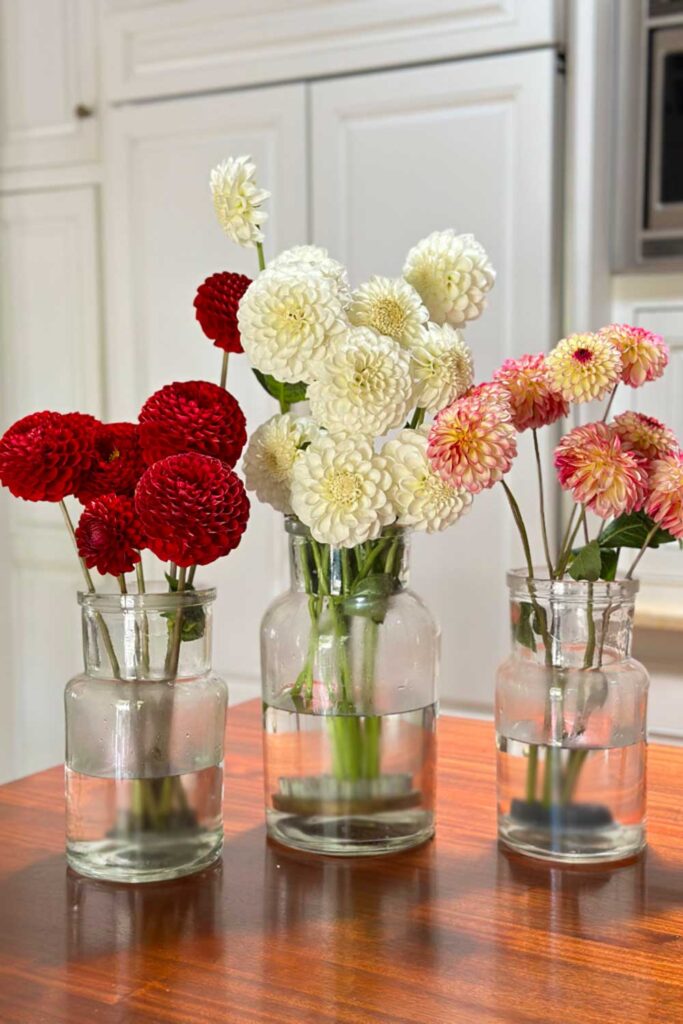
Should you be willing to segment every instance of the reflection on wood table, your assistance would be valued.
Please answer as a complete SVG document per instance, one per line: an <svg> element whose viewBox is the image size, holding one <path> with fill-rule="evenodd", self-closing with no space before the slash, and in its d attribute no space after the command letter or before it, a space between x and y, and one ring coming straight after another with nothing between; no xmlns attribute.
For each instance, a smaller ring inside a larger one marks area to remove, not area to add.
<svg viewBox="0 0 683 1024"><path fill-rule="evenodd" d="M420 849L394 857L353 860L308 857L266 843L263 821L259 703L253 701L230 712L225 806L226 845L222 863L196 878L140 887L93 882L67 871L63 856L63 782L58 768L0 787L0 1021L7 1024L243 1024L260 1021L287 1024L561 1024L668 1023L683 1019L683 750L653 746L650 751L650 848L646 856L622 867L564 870L509 857L496 846L493 736L490 724L446 718L439 725L440 760L437 840Z"/></svg>

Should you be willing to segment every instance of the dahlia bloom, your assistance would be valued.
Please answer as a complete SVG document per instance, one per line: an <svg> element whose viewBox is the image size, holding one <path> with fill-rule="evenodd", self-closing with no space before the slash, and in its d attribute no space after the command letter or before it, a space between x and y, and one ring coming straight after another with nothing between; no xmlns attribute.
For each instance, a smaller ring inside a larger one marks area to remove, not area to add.
<svg viewBox="0 0 683 1024"><path fill-rule="evenodd" d="M94 417L78 413L62 414L46 411L31 414L15 422L0 439L0 483L9 489L14 496L27 500L57 502L78 491L82 481L91 469L95 460L95 437L97 428L101 425Z"/></svg>
<svg viewBox="0 0 683 1024"><path fill-rule="evenodd" d="M260 501L267 503L280 512L291 514L291 484L293 467L300 450L318 436L318 429L312 419L302 417L296 418L290 413L274 415L251 435L243 460L243 466L246 490L255 492Z"/></svg>
<svg viewBox="0 0 683 1024"><path fill-rule="evenodd" d="M246 441L246 423L244 415L236 399L224 389L212 383L203 381L174 382L155 392L145 403L139 415L141 448L146 462L150 464L168 456L192 451L218 458L232 468L237 461Z"/></svg>
<svg viewBox="0 0 683 1024"><path fill-rule="evenodd" d="M571 492L575 501L584 505L604 519L639 510L643 505L648 485L647 461L638 453L624 448L616 431L601 421L576 427L563 437L555 451L554 462L561 487Z"/></svg>
<svg viewBox="0 0 683 1024"><path fill-rule="evenodd" d="M390 499L396 511L398 525L425 531L429 533L443 530L455 523L471 504L473 496L465 490L456 489L442 479L433 469L427 456L427 445L428 427L424 426L416 430L404 429L394 439L387 441L382 450L392 480Z"/></svg>
<svg viewBox="0 0 683 1024"><path fill-rule="evenodd" d="M182 567L208 564L227 554L239 544L249 517L249 502L242 482L232 470L220 460L196 453L171 455L155 463L147 469L138 484L135 494L135 507L149 548L159 559L171 561Z"/></svg>
<svg viewBox="0 0 683 1024"><path fill-rule="evenodd" d="M352 547L378 537L384 527L395 520L395 512L388 496L391 484L391 478L384 458L374 453L369 442L357 438L322 435L299 455L293 466L291 503L295 514L310 529L312 537L319 542L344 547Z"/></svg>
<svg viewBox="0 0 683 1024"><path fill-rule="evenodd" d="M554 386L543 354L533 355L527 354L518 359L507 359L493 375L495 380L503 386L509 395L513 422L518 431L540 428L551 424L568 414L569 408L568 402Z"/></svg>
<svg viewBox="0 0 683 1024"><path fill-rule="evenodd" d="M404 347L410 348L420 340L424 325L428 319L428 313L419 295L414 288L401 278L395 279L375 276L353 292L350 306L347 311L350 322L355 325L370 328L377 333L392 338Z"/></svg>
<svg viewBox="0 0 683 1024"><path fill-rule="evenodd" d="M661 377L668 363L669 351L661 336L639 327L622 324L611 324L598 331L599 336L605 338L617 348L621 356L622 362L621 380L635 389L645 383Z"/></svg>
<svg viewBox="0 0 683 1024"><path fill-rule="evenodd" d="M139 442L139 428L137 424L125 422L107 424L101 424L96 427L94 441L94 460L92 466L83 476L75 493L78 500L85 504L95 498L106 494L133 495L137 483L145 468L145 464Z"/></svg>
<svg viewBox="0 0 683 1024"><path fill-rule="evenodd" d="M355 433L364 436L381 436L389 430L403 424L413 404L413 389L410 374L410 356L391 338L380 336L368 328L351 328L340 341L335 344L324 362L319 366L319 377L309 385L308 394L312 416L318 424L332 432L343 433Z"/></svg>
<svg viewBox="0 0 683 1024"><path fill-rule="evenodd" d="M239 354L243 352L237 320L237 312L240 301L251 283L251 279L245 275L229 272L219 272L208 277L198 289L193 303L196 311L196 318L206 336L213 341L214 346L226 352Z"/></svg>
<svg viewBox="0 0 683 1024"><path fill-rule="evenodd" d="M673 432L656 418L633 411L627 411L615 416L612 426L620 438L623 449L636 451L649 460L658 459L677 450L679 446L676 437Z"/></svg>
<svg viewBox="0 0 683 1024"><path fill-rule="evenodd" d="M456 327L479 317L485 306L486 296L495 283L495 272L484 249L471 234L456 235L452 229L434 232L419 242L409 251L403 270L404 279L417 290L429 312L429 318L439 324L447 322Z"/></svg>
<svg viewBox="0 0 683 1024"><path fill-rule="evenodd" d="M247 290L239 306L238 321L243 347L252 365L262 373L270 374L280 381L294 383L300 381L310 382L314 377L316 364L327 352L331 342L348 328L337 286L324 276L300 270L285 270L274 268L262 272Z"/></svg>
<svg viewBox="0 0 683 1024"><path fill-rule="evenodd" d="M299 245L283 251L268 264L268 269L276 269L286 272L316 273L325 278L334 288L340 301L345 305L350 301L351 295L346 268L340 263L329 256L327 249L313 245Z"/></svg>
<svg viewBox="0 0 683 1024"><path fill-rule="evenodd" d="M510 405L503 389L496 385L487 384L474 388L440 412L431 427L428 439L427 455L432 466L442 479L455 488L463 488L472 495L491 487L508 472L517 453L516 429L513 424Z"/></svg>
<svg viewBox="0 0 683 1024"><path fill-rule="evenodd" d="M549 372L551 384L566 401L580 403L605 397L618 383L622 369L621 355L618 350L607 338L594 334L577 334L561 340L546 358L546 365Z"/></svg>
<svg viewBox="0 0 683 1024"><path fill-rule="evenodd" d="M256 169L249 156L244 155L236 158L228 158L211 171L210 185L216 214L220 225L234 243L247 247L253 247L264 240L261 226L267 218L267 213L260 208L262 203L272 195L269 191L257 188L253 179Z"/></svg>
<svg viewBox="0 0 683 1024"><path fill-rule="evenodd" d="M132 497L109 493L96 498L89 502L82 513L75 531L78 553L89 569L96 568L101 575L110 574L116 576L132 571L135 565L141 561L140 549L145 546L143 534L140 528Z"/></svg>
<svg viewBox="0 0 683 1024"><path fill-rule="evenodd" d="M422 331L419 340L411 346L411 373L414 385L414 403L428 412L436 412L464 394L472 385L474 373L473 357L470 348L463 340L462 333L448 324L438 325L429 322Z"/></svg>
<svg viewBox="0 0 683 1024"><path fill-rule="evenodd" d="M679 450L668 454L655 461L651 469L650 489L645 506L646 513L661 527L678 539L683 539L683 453Z"/></svg>

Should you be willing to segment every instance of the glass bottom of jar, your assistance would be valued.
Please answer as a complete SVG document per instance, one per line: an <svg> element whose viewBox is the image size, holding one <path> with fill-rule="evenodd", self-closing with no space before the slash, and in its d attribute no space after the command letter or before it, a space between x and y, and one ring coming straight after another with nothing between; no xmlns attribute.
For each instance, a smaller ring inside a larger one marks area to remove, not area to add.
<svg viewBox="0 0 683 1024"><path fill-rule="evenodd" d="M268 836L276 841L288 847L317 854L337 856L362 856L383 855L401 851L423 844L434 836L433 814L415 809L372 814L332 815L298 815L267 809L266 814Z"/></svg>
<svg viewBox="0 0 683 1024"><path fill-rule="evenodd" d="M67 843L66 858L70 867L81 875L102 880L129 883L157 882L181 877L201 871L216 861L221 855L223 844L223 829L194 831L185 835L173 831L166 835L152 834L121 838L107 838L100 841Z"/></svg>
<svg viewBox="0 0 683 1024"><path fill-rule="evenodd" d="M578 827L574 824L558 824L553 827L547 827L528 821L520 821L519 816L499 815L498 828L499 838L504 846L518 853L539 859L569 864L582 865L620 861L637 856L646 847L646 831L644 825L622 825L613 821L608 825L585 828Z"/></svg>

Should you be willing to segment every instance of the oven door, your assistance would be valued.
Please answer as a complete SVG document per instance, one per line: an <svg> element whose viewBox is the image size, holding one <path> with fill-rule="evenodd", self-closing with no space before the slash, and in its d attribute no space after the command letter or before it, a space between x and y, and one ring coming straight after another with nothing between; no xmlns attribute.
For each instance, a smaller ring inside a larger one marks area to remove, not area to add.
<svg viewBox="0 0 683 1024"><path fill-rule="evenodd" d="M661 232L674 231L678 233L683 226L683 27L661 27L650 33L649 110L649 143L647 157L647 185L646 226L650 231Z"/></svg>

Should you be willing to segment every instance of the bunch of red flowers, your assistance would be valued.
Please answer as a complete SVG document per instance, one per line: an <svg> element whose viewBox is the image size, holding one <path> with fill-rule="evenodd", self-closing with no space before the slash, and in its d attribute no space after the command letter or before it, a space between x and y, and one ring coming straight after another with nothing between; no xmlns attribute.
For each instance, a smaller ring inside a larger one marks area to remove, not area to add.
<svg viewBox="0 0 683 1024"><path fill-rule="evenodd" d="M87 568L119 577L134 569L144 548L180 567L207 564L235 549L246 527L250 508L243 484L233 469L246 441L246 420L236 399L220 386L202 381L172 383L156 392L144 404L137 423L102 423L90 415L46 411L31 414L13 424L0 440L0 482L16 496L29 501L63 502L69 495L85 505L75 531L78 553Z"/></svg>

